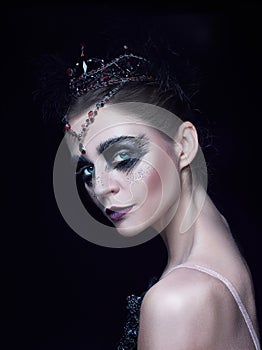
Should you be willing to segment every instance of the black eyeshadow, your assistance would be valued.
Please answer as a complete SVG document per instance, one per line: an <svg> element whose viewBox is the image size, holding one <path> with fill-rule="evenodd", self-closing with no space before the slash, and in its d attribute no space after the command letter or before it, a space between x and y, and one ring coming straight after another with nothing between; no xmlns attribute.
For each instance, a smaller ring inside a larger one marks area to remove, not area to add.
<svg viewBox="0 0 262 350"><path fill-rule="evenodd" d="M141 135L137 137L124 137L126 138L115 142L110 146L106 148L103 152L103 156L104 156L106 160L108 160L113 157L116 153L121 151L121 150L129 152L132 156L132 158L137 157L135 158L140 158L144 156L148 151L148 145L149 141L148 140L144 135Z"/></svg>
<svg viewBox="0 0 262 350"><path fill-rule="evenodd" d="M126 173L130 172L141 159L148 151L148 147L149 141L144 135L140 135L136 137L132 136L123 136L112 138L102 143L98 146L97 151L100 154L102 154L107 163L107 169L116 169ZM94 168L94 164L88 160L85 156L81 155L78 159L76 170L76 175L80 175L85 183L90 187L92 186L92 174L85 174L85 169ZM114 161L115 157L124 153L128 154L128 158L118 161Z"/></svg>
<svg viewBox="0 0 262 350"><path fill-rule="evenodd" d="M78 160L76 170L76 175L81 176L83 181L90 187L92 186L92 175L86 175L84 172L84 170L90 167L90 168L94 168L94 166L92 162L91 162L83 156L81 155Z"/></svg>

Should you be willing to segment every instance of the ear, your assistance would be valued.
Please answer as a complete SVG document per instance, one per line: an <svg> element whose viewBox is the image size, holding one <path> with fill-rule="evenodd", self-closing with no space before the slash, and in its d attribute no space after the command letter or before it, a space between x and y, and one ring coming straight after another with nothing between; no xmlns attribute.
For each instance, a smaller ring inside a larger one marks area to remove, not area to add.
<svg viewBox="0 0 262 350"><path fill-rule="evenodd" d="M175 139L175 143L176 153L178 157L178 161L180 170L181 170L190 164L193 160L198 150L198 137L196 129L192 123L187 121L181 124L178 129Z"/></svg>

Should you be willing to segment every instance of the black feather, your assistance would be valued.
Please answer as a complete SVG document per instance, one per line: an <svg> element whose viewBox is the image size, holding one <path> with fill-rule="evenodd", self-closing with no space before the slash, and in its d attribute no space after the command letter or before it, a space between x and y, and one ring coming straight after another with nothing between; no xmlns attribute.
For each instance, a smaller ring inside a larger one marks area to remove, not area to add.
<svg viewBox="0 0 262 350"><path fill-rule="evenodd" d="M35 89L33 92L33 99L40 105L44 122L53 123L60 123L67 110L71 100L68 85L68 77L66 72L68 65L59 54L45 54L37 59L35 62Z"/></svg>
<svg viewBox="0 0 262 350"><path fill-rule="evenodd" d="M202 79L198 68L191 63L188 58L184 56L182 51L178 53L173 49L168 41L164 39L155 39L149 38L143 46L144 56L150 60L150 65L152 73L159 85L162 92L171 89L175 90L181 102L189 106L189 105L193 104L193 97L195 98L199 92Z"/></svg>

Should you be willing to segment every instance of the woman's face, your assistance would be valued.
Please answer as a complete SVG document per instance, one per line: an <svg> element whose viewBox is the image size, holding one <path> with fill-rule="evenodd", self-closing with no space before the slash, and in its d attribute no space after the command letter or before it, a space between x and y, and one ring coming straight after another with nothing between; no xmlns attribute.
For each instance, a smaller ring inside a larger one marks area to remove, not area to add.
<svg viewBox="0 0 262 350"><path fill-rule="evenodd" d="M86 154L80 157L76 171L82 175L87 190L96 204L113 223L119 233L128 236L132 236L143 231L149 227L153 227L160 232L169 222L173 216L177 207L180 195L180 179L177 169L174 148L156 129L144 124L142 120L121 110L115 105L106 105L97 115L93 124L91 124L81 141L86 146ZM73 156L79 156L79 144L76 138L68 135L69 146ZM79 132L86 113L70 121L72 130Z"/></svg>

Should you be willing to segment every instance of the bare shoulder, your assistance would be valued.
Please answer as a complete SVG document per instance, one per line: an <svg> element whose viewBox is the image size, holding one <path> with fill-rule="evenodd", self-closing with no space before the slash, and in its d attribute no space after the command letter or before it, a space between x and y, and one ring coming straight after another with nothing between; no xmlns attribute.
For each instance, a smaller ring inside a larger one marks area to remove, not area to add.
<svg viewBox="0 0 262 350"><path fill-rule="evenodd" d="M225 285L218 280L206 274L204 274L199 271L183 268L185 269L178 269L168 276L154 285L146 294L142 303L143 308L148 307L166 307L183 308L184 303L187 307L190 303L196 309L200 307L202 302L203 304L212 306L222 298L224 302L227 293L227 289Z"/></svg>
<svg viewBox="0 0 262 350"><path fill-rule="evenodd" d="M167 350L174 348L178 349L210 349L214 345L214 341L218 335L217 330L223 328L225 323L224 320L228 318L228 313L235 313L234 307L232 307L232 300L225 286L219 281L210 276L194 270L184 269L178 269L156 284L146 293L141 307L140 322L140 332L138 341L139 349L151 350L163 348ZM230 324L224 326L230 328Z"/></svg>

